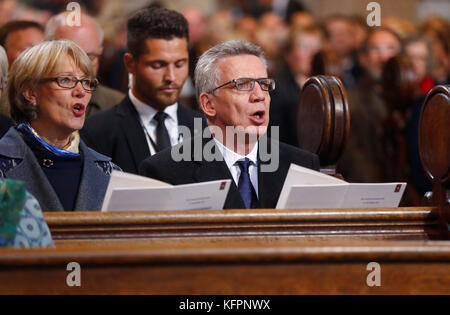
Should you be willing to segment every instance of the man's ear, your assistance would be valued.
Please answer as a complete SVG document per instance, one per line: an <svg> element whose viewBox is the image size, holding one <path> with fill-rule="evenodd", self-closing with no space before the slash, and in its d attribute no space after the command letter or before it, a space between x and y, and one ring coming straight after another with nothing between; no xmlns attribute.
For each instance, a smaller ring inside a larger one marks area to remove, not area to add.
<svg viewBox="0 0 450 315"><path fill-rule="evenodd" d="M125 53L124 58L124 64L128 72L134 74L135 64L136 61L131 53Z"/></svg>
<svg viewBox="0 0 450 315"><path fill-rule="evenodd" d="M202 92L199 98L200 105L203 111L207 117L215 117L216 115L216 111L214 103L213 104L212 99L213 95L208 93Z"/></svg>

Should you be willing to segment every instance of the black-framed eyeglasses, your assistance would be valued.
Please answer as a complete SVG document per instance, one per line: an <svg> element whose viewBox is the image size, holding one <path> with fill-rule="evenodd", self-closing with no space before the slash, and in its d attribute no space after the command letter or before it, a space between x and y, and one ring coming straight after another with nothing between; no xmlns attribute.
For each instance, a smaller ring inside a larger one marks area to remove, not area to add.
<svg viewBox="0 0 450 315"><path fill-rule="evenodd" d="M257 81L263 91L270 91L268 92L275 90L275 80L268 78L256 78L258 79L250 78L238 78L230 81L219 86L215 88L209 92L207 93L212 93L221 88L225 86L230 84L234 84L237 90L242 91L251 91L254 89L255 83Z"/></svg>
<svg viewBox="0 0 450 315"><path fill-rule="evenodd" d="M53 81L57 83L59 87L69 89L76 87L79 81L80 82L82 86L86 91L91 92L95 91L99 83L97 79L93 79L85 78L79 79L74 76L63 75L59 76L50 78L44 78L39 81L42 82L51 82Z"/></svg>

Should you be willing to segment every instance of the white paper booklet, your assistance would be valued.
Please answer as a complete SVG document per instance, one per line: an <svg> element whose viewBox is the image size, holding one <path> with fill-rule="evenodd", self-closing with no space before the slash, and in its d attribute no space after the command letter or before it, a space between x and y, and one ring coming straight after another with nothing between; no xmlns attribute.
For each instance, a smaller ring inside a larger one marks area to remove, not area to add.
<svg viewBox="0 0 450 315"><path fill-rule="evenodd" d="M293 164L291 165L276 207L278 209L335 208L383 208L398 207L407 183L349 183L331 176L318 172Z"/></svg>
<svg viewBox="0 0 450 315"><path fill-rule="evenodd" d="M175 186L149 178L128 173L123 172L113 171L110 180L102 207L102 211L139 211L162 210L207 210L211 209L222 210L230 187L231 180L223 180Z"/></svg>

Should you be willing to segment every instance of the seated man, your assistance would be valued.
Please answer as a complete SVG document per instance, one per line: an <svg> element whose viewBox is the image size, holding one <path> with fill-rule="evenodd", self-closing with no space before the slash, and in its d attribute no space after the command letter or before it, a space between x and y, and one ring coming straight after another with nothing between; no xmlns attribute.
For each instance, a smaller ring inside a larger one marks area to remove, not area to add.
<svg viewBox="0 0 450 315"><path fill-rule="evenodd" d="M205 52L198 61L195 72L195 82L199 103L208 120L208 126L201 137L193 137L172 148L166 149L144 161L140 167L140 174L177 185L224 179L233 179L224 207L225 209L252 208L275 208L291 163L316 170L320 169L318 156L275 140L278 133L272 129L272 140L265 136L269 120L270 97L269 92L275 89L275 81L268 78L266 61L262 49L251 43L236 40L219 44Z"/></svg>
<svg viewBox="0 0 450 315"><path fill-rule="evenodd" d="M189 39L187 21L180 13L162 8L151 7L139 10L128 20L127 47L129 51L124 57L124 62L127 69L133 76L132 84L128 93L121 103L88 119L81 133L82 137L86 144L101 154L111 157L113 162L126 172L133 173L138 173L138 167L144 159L167 147L173 146L181 141L179 129L183 126L189 126L193 132L193 121L199 114L181 105L178 101L181 89L188 75L189 66L188 59L188 45Z"/></svg>

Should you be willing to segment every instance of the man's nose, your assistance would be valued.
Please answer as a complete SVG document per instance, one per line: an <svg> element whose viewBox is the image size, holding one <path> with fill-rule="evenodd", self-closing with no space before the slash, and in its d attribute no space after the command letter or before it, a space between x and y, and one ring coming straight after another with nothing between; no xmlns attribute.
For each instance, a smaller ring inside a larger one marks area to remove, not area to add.
<svg viewBox="0 0 450 315"><path fill-rule="evenodd" d="M164 75L164 80L172 82L173 81L175 81L175 70L173 66L172 65L168 65L166 68Z"/></svg>
<svg viewBox="0 0 450 315"><path fill-rule="evenodd" d="M259 83L256 80L253 90L251 91L250 100L253 102L257 102L264 101L266 97L267 92L262 90L262 89Z"/></svg>

